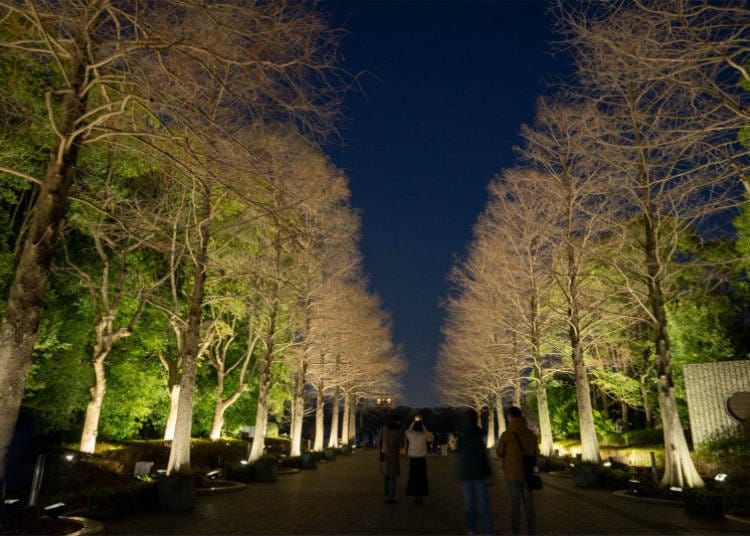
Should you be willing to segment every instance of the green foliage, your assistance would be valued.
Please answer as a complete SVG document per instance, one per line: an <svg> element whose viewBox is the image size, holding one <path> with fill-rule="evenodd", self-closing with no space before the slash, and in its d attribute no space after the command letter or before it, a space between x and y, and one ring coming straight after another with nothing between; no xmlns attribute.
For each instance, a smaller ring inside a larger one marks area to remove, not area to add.
<svg viewBox="0 0 750 536"><path fill-rule="evenodd" d="M110 355L107 370L107 391L102 409L99 434L102 439L121 440L139 437L144 433L149 436L148 429L163 429L169 409L167 396L165 372L158 360L139 344L137 339L127 339Z"/></svg>
<svg viewBox="0 0 750 536"><path fill-rule="evenodd" d="M696 455L704 460L722 467L733 468L733 469L742 468L750 472L750 441L741 435L728 433L719 433L698 445L696 449Z"/></svg>
<svg viewBox="0 0 750 536"><path fill-rule="evenodd" d="M578 414L575 387L570 378L556 378L549 381L547 385L547 393L550 411L550 416L552 431L554 436L563 438L574 437L578 434L579 430Z"/></svg>
<svg viewBox="0 0 750 536"><path fill-rule="evenodd" d="M35 412L40 430L44 433L55 432L72 432L78 428L88 401L88 389L91 385L93 374L90 364L90 330L91 312L86 301L82 301L67 280L52 276L46 299L47 303L40 322L40 329L27 382L23 404Z"/></svg>

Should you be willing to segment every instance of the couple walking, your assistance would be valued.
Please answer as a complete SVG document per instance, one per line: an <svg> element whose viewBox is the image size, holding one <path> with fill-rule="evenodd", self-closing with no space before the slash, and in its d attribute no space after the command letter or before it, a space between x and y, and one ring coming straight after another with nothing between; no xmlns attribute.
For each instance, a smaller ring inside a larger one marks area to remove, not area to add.
<svg viewBox="0 0 750 536"><path fill-rule="evenodd" d="M380 438L380 468L384 478L385 503L390 504L396 504L396 485L400 472L400 461L399 457L405 453L409 459L409 474L407 483L406 494L414 497L415 504L422 504L424 497L428 495L428 488L426 458L428 450L428 445L432 440L432 435L425 427L420 416L416 416L407 430L403 433L399 416L393 415L386 426L381 429Z"/></svg>
<svg viewBox="0 0 750 536"><path fill-rule="evenodd" d="M538 454L537 438L529 429L520 409L512 406L508 413L509 419L508 428L501 436L496 449L498 456L501 460L510 500L512 534L520 534L521 522L521 505L523 504L526 516L528 534L536 534L536 526L534 502L524 457L535 458ZM492 527L487 482L491 475L491 470L485 447L483 430L478 425L477 412L471 408L464 412L463 422L458 434L457 450L458 450L467 529L469 534L474 534L478 519L482 534L492 534Z"/></svg>

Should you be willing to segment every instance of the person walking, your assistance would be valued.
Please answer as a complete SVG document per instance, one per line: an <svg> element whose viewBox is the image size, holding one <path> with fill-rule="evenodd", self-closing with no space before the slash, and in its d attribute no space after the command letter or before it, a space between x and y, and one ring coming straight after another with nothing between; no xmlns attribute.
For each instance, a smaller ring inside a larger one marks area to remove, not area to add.
<svg viewBox="0 0 750 536"><path fill-rule="evenodd" d="M384 492L386 504L393 504L397 503L396 496L396 487L398 478L400 474L400 456L404 441L400 417L394 413L390 418L388 423L381 428L379 442L379 459L380 471L384 478Z"/></svg>
<svg viewBox="0 0 750 536"><path fill-rule="evenodd" d="M407 455L409 459L409 473L406 490L406 496L413 496L415 504L423 504L423 497L428 496L428 485L426 459L428 449L428 445L432 439L432 435L423 424L421 416L417 415L405 433L407 444Z"/></svg>
<svg viewBox="0 0 750 536"><path fill-rule="evenodd" d="M525 463L524 457L533 457L534 464L539 452L536 435L528 428L526 420L518 407L512 406L508 413L509 419L508 428L501 436L496 448L498 456L501 460L509 495L511 514L511 530L514 535L520 534L521 522L521 503L525 510L528 535L536 534L536 518L533 494L529 484L530 470L534 465Z"/></svg>
<svg viewBox="0 0 750 536"><path fill-rule="evenodd" d="M489 505L489 496L487 484L487 480L491 475L490 467L483 438L483 432L477 423L477 412L470 408L463 413L463 422L459 428L456 447L459 457L459 469L464 500L464 506L467 530L468 534L474 534L477 516L478 512L481 529L481 534L488 535L492 533L492 526Z"/></svg>

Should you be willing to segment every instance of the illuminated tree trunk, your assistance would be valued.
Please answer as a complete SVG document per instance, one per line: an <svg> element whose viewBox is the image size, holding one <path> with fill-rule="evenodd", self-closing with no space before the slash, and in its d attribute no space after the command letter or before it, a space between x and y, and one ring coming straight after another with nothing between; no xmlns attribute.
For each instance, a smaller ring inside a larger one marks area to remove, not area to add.
<svg viewBox="0 0 750 536"><path fill-rule="evenodd" d="M340 442L343 445L348 445L350 442L350 419L351 403L351 399L349 391L345 389L344 391L343 402L342 430Z"/></svg>
<svg viewBox="0 0 750 536"><path fill-rule="evenodd" d="M320 380L316 395L315 431L314 439L313 450L317 452L322 452L324 448L324 405L323 386L323 382Z"/></svg>
<svg viewBox="0 0 750 536"><path fill-rule="evenodd" d="M194 282L182 355L183 368L180 383L180 388L174 434L166 474L191 474L190 455L195 379L199 350L199 340L206 275L206 266L208 258L209 224L211 212L210 190L205 188L202 195L199 217L201 222L198 227L199 241L193 265L194 271Z"/></svg>
<svg viewBox="0 0 750 536"><path fill-rule="evenodd" d="M567 248L568 260L568 286L567 290L568 300L568 330L575 381L580 435L582 454L582 461L597 463L601 461L594 422L589 380L584 358L580 337L580 323L578 305L578 276L575 250L570 244Z"/></svg>
<svg viewBox="0 0 750 536"><path fill-rule="evenodd" d="M265 437L267 425L268 413L268 401L271 385L271 377L274 347L273 337L275 333L275 324L278 306L275 296L274 298L269 327L268 335L266 339L266 347L259 378L258 395L255 428L251 451L248 460L252 462L258 459L263 455L265 446Z"/></svg>
<svg viewBox="0 0 750 536"><path fill-rule="evenodd" d="M498 428L497 432L498 438L501 434L507 430L504 413L504 409L502 403L502 398L498 395L495 399L495 412L496 410Z"/></svg>
<svg viewBox="0 0 750 536"><path fill-rule="evenodd" d="M56 121L57 145L53 148L32 214L29 229L22 246L0 326L0 427L0 488L4 482L7 451L14 433L38 331L38 326L51 264L62 224L64 220L69 191L72 184L81 143L81 128L85 121L88 92L83 89L87 71L84 58L73 53L68 71L67 89L62 94L59 117ZM85 31L76 38L77 44L69 50L83 52L90 49Z"/></svg>
<svg viewBox="0 0 750 536"><path fill-rule="evenodd" d="M654 321L654 339L657 363L658 397L664 437L664 457L665 470L662 480L662 485L693 487L703 487L704 483L692 460L680 419L674 392L671 364L671 355L667 327L667 320L664 297L661 283L655 231L648 218L644 218L646 237L645 251L649 277L648 281L649 301Z"/></svg>
<svg viewBox="0 0 750 536"><path fill-rule="evenodd" d="M168 389L169 391L170 407L168 417L166 423L163 441L173 441L177 415L177 409L179 401L180 386L177 382L176 384L170 385Z"/></svg>
<svg viewBox="0 0 750 536"><path fill-rule="evenodd" d="M356 415L357 417L356 408L357 404L353 401L350 404L350 409L348 423L349 421L348 430L348 444L356 443L357 433L357 424Z"/></svg>
<svg viewBox="0 0 750 536"><path fill-rule="evenodd" d="M211 430L209 436L209 438L213 441L220 439L222 430L223 428L225 407L221 399L221 393L217 392L217 398L214 407L214 413ZM217 387L217 391L224 386L222 385Z"/></svg>
<svg viewBox="0 0 750 536"><path fill-rule="evenodd" d="M307 360L303 357L299 363L297 376L295 380L295 388L292 400L292 421L290 427L290 456L299 456L302 452L301 446L305 405L304 392L306 381Z"/></svg>
<svg viewBox="0 0 750 536"><path fill-rule="evenodd" d="M546 382L541 374L539 374L536 393L537 397L537 405L539 417L539 423L541 439L541 449L540 451L543 456L552 456L554 447L549 408L546 386Z"/></svg>
<svg viewBox="0 0 750 536"><path fill-rule="evenodd" d="M96 327L96 340L93 351L93 365L95 378L94 385L89 389L90 397L85 416L80 443L80 452L94 453L95 449L102 406L106 392L106 383L105 362L116 341L132 334L132 329L128 327L114 328L113 322L118 313L120 296L114 299L114 306L104 317L100 318ZM130 327L134 324L140 314L140 307L131 320ZM105 270L104 280L106 280L108 270ZM104 300L105 305L108 300Z"/></svg>
<svg viewBox="0 0 750 536"><path fill-rule="evenodd" d="M339 431L340 409L340 390L337 386L334 393L331 409L331 421L328 446L334 448L338 446L339 440Z"/></svg>
<svg viewBox="0 0 750 536"><path fill-rule="evenodd" d="M494 407L491 403L488 407L487 429L486 448L490 448L494 447L495 443L495 422Z"/></svg>
<svg viewBox="0 0 750 536"><path fill-rule="evenodd" d="M105 354L94 360L93 364L95 376L94 385L89 389L90 399L87 406L80 443L80 451L86 453L94 453L96 445L96 441L101 410L106 390L106 379L104 365L104 360L107 354Z"/></svg>

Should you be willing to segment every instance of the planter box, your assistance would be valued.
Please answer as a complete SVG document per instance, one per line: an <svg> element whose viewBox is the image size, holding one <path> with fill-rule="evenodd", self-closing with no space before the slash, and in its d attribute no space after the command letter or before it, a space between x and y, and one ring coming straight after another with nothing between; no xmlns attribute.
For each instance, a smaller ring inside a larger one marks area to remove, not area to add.
<svg viewBox="0 0 750 536"><path fill-rule="evenodd" d="M192 475L173 474L175 475L165 476L160 478L157 483L157 502L159 509L169 511L179 511L192 509L195 505L196 490L195 477Z"/></svg>
<svg viewBox="0 0 750 536"><path fill-rule="evenodd" d="M574 470L574 481L576 487L587 488L599 488L603 487L604 479L604 475L603 468L597 464L589 463L580 463L575 465Z"/></svg>
<svg viewBox="0 0 750 536"><path fill-rule="evenodd" d="M723 495L712 491L700 488L686 489L683 493L683 501L686 513L702 517L713 518L720 518L724 517L725 509L725 499Z"/></svg>
<svg viewBox="0 0 750 536"><path fill-rule="evenodd" d="M323 452L323 458L328 461L335 461L336 459L336 453L334 449L332 448L325 448Z"/></svg>
<svg viewBox="0 0 750 536"><path fill-rule="evenodd" d="M247 483L254 481L255 469L253 464L247 464L236 463L232 464L228 464L223 467L226 480Z"/></svg>
<svg viewBox="0 0 750 536"><path fill-rule="evenodd" d="M310 452L306 452L301 455L300 460L300 468L305 470L312 469L317 469L318 457L313 454L315 453Z"/></svg>
<svg viewBox="0 0 750 536"><path fill-rule="evenodd" d="M260 458L253 464L254 468L254 481L259 482L275 482L278 478L278 464L275 458L269 458Z"/></svg>

